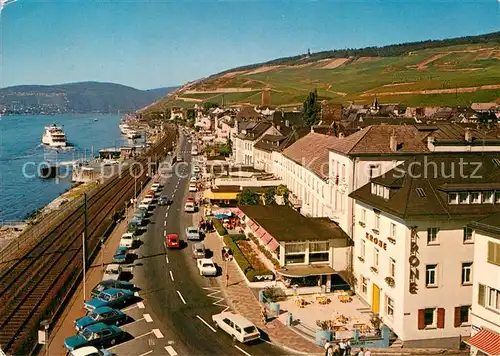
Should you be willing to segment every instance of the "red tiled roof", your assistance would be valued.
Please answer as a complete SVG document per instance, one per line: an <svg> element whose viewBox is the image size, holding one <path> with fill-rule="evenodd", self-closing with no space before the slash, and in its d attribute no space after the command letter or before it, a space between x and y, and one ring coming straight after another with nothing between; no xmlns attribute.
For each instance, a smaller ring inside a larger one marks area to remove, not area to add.
<svg viewBox="0 0 500 356"><path fill-rule="evenodd" d="M320 177L325 179L328 178L328 159L329 153L328 148L340 139L334 136L325 135L311 132L294 143L283 151L283 155L288 158L310 170Z"/></svg>
<svg viewBox="0 0 500 356"><path fill-rule="evenodd" d="M466 341L464 342L471 346L475 347L482 351L482 352L487 354L491 356L495 356L500 355L500 334L499 334L488 329L482 328L479 332Z"/></svg>
<svg viewBox="0 0 500 356"><path fill-rule="evenodd" d="M423 142L423 137L414 125L374 125L365 128L355 133L344 138L338 139L328 148L332 151L348 155L365 154L379 154L402 153L418 153L429 152L427 145ZM394 133L398 146L396 151L391 150L390 143L390 138Z"/></svg>

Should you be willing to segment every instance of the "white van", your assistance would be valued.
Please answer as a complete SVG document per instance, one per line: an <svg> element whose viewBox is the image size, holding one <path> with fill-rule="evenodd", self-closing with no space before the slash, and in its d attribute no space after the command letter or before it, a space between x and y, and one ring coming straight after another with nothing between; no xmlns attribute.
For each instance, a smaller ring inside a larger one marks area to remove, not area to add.
<svg viewBox="0 0 500 356"><path fill-rule="evenodd" d="M192 201L186 201L184 208L184 211L187 212L195 212L195 203Z"/></svg>
<svg viewBox="0 0 500 356"><path fill-rule="evenodd" d="M224 312L212 316L212 320L214 321L216 327L221 329L231 335L234 341L238 341L244 343L254 340L260 339L260 333L253 323L241 315L230 312Z"/></svg>

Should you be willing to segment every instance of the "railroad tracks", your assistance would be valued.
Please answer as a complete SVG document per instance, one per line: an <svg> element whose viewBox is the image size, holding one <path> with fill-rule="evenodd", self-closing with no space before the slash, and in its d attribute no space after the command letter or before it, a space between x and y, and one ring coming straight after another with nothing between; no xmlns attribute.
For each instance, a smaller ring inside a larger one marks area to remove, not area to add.
<svg viewBox="0 0 500 356"><path fill-rule="evenodd" d="M28 353L37 344L34 335L41 319L52 318L55 311L64 297L69 286L75 282L82 271L82 261L80 257L82 249L82 235L85 229L83 199L72 205L64 219L45 231L43 236L36 237L37 244L26 242L25 246L20 246L16 257L0 264L0 345L3 351L12 354ZM89 193L87 201L87 249L92 252L97 248L103 235L112 223L114 213L123 206L134 196L136 179L146 180L148 170L138 168L150 163L151 158L155 158L154 163L158 163L156 158L164 155L165 149L169 149L173 140L173 131L137 160L135 175L124 172L109 179Z"/></svg>

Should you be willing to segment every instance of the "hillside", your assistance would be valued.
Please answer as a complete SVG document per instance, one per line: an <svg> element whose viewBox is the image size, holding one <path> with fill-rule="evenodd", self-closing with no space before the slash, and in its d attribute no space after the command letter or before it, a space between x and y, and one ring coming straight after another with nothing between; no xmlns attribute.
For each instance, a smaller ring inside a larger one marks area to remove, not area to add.
<svg viewBox="0 0 500 356"><path fill-rule="evenodd" d="M86 82L55 85L28 85L14 86L0 89L0 104L6 114L47 114L70 113L102 113L134 111L151 103L157 99L166 95L176 88L164 88L148 90L140 90L130 87L112 83Z"/></svg>
<svg viewBox="0 0 500 356"><path fill-rule="evenodd" d="M474 102L498 101L500 97L500 32L485 35L435 41L401 44L382 47L328 51L306 55L283 58L264 63L235 68L186 85L167 98L158 101L150 110L159 110L166 106L190 106L197 102L209 101L221 103L223 96L225 104L260 104L262 89L270 90L270 104L274 106L294 106L301 105L308 92L316 88L322 100L338 103L369 103L376 95L381 103L401 103L409 105L450 106L467 106Z"/></svg>

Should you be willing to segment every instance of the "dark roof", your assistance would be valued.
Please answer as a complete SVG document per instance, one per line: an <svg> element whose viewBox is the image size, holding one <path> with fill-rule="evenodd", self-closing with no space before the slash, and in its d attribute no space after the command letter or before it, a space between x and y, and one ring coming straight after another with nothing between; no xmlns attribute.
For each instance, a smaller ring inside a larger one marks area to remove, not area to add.
<svg viewBox="0 0 500 356"><path fill-rule="evenodd" d="M245 187L238 185L219 185L221 186L211 188L210 191L214 193L229 193L240 192L245 190L249 190L253 192L262 193L266 191L269 187L274 187L274 185L271 185L267 186L263 185L258 187Z"/></svg>
<svg viewBox="0 0 500 356"><path fill-rule="evenodd" d="M311 131L307 128L301 128L296 129L294 128L286 135L277 136L273 135L264 135L254 146L254 148L269 152L274 151L280 152L291 145L295 142L309 133ZM280 132L284 132L281 129Z"/></svg>
<svg viewBox="0 0 500 356"><path fill-rule="evenodd" d="M363 128L373 125L380 125L384 124L395 125L411 125L416 123L416 120L414 118L396 117L359 117L351 114L349 117L349 124L345 125L346 129L351 130L360 130Z"/></svg>
<svg viewBox="0 0 500 356"><path fill-rule="evenodd" d="M500 213L495 213L485 217L487 218L480 219L469 224L469 226L477 230L488 232L492 234L498 239L500 239Z"/></svg>
<svg viewBox="0 0 500 356"><path fill-rule="evenodd" d="M264 134L272 125L270 122L266 121L260 121L258 122L252 122L246 123L245 127L241 129L246 131L245 132L244 134L242 130L238 135L238 138L245 140L255 141L256 140Z"/></svg>
<svg viewBox="0 0 500 356"><path fill-rule="evenodd" d="M415 156L387 173L370 181L374 183L390 188L389 199L385 199L371 193L371 183L367 184L353 192L348 196L382 211L386 212L404 219L446 219L451 218L478 219L500 210L500 205L494 204L448 204L447 194L450 190L450 186L458 191L469 185L468 191L487 190L500 190L500 167L492 160L500 156L496 154L486 155L466 153L459 154L451 154Z"/></svg>
<svg viewBox="0 0 500 356"><path fill-rule="evenodd" d="M259 113L252 107L244 106L246 107L241 108L236 115L236 119L240 119L255 120L261 119L263 116Z"/></svg>
<svg viewBox="0 0 500 356"><path fill-rule="evenodd" d="M494 126L488 129L487 127L477 127L477 125L472 124L472 125L453 123L455 124L438 124L434 125L435 129L428 135L434 138L434 145L444 144L459 143L470 145L480 145L488 143L496 142L500 144L500 129ZM472 137L472 142L465 142L465 136L466 130L469 130Z"/></svg>
<svg viewBox="0 0 500 356"><path fill-rule="evenodd" d="M332 239L336 240L335 247L343 247L348 246L348 235L334 222L327 218L310 218L302 215L290 207L277 205L270 206L254 205L249 206L238 206L245 215L263 228L278 241L287 241L328 240Z"/></svg>

